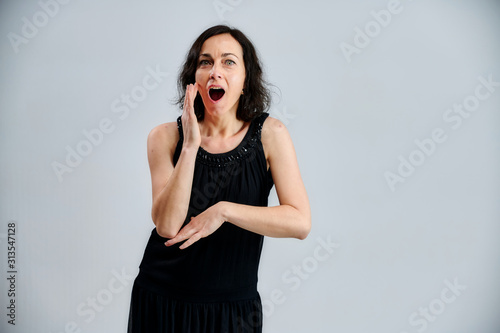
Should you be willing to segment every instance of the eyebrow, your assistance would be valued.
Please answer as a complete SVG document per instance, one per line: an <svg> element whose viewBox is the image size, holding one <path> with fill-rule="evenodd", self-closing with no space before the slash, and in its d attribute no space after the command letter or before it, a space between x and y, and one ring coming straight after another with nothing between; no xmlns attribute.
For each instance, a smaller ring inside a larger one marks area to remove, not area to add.
<svg viewBox="0 0 500 333"><path fill-rule="evenodd" d="M230 55L231 55L239 59L235 54L231 53L222 53L221 57L226 57ZM207 53L202 53L204 54L200 54L200 57L205 57L212 58L211 54Z"/></svg>

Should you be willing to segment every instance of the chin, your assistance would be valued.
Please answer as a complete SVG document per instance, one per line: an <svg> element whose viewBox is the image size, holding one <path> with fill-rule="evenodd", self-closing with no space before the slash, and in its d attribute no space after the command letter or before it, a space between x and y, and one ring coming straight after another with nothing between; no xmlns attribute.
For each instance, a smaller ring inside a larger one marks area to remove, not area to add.
<svg viewBox="0 0 500 333"><path fill-rule="evenodd" d="M204 103L205 107L205 114L209 114L212 116L221 116L226 114L230 112L232 108L227 105L228 104L223 102L221 103L216 103L208 102L208 108L206 103ZM237 108L236 106L234 114L236 115L236 112Z"/></svg>
<svg viewBox="0 0 500 333"><path fill-rule="evenodd" d="M205 107L205 115L208 114L211 116L221 116L229 112L230 111L226 108L221 107L212 105L210 108Z"/></svg>

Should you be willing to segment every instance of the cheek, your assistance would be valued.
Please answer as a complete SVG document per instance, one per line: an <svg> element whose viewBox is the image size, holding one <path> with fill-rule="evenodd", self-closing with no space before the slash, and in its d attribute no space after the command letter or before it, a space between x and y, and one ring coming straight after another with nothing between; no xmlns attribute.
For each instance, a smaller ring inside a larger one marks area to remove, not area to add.
<svg viewBox="0 0 500 333"><path fill-rule="evenodd" d="M202 80L202 76L200 72L201 71L196 71L195 74L195 80L196 82L200 82L201 78Z"/></svg>
<svg viewBox="0 0 500 333"><path fill-rule="evenodd" d="M195 82L197 82L199 86L198 85L198 90L201 95L202 95L205 93L205 89L204 91L207 81L207 80L205 76L202 72L198 71L195 74Z"/></svg>
<svg viewBox="0 0 500 333"><path fill-rule="evenodd" d="M210 74L209 70L199 68L195 73L195 78L196 82L201 82L206 83L208 80L210 76Z"/></svg>
<svg viewBox="0 0 500 333"><path fill-rule="evenodd" d="M245 82L245 77L241 75L238 75L231 77L231 85L234 87L238 87L239 89L243 89Z"/></svg>

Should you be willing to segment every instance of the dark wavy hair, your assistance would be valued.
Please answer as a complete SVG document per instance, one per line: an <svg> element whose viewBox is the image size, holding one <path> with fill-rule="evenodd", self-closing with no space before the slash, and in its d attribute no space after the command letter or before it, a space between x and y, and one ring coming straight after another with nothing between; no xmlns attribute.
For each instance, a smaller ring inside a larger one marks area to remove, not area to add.
<svg viewBox="0 0 500 333"><path fill-rule="evenodd" d="M271 95L263 76L262 66L252 42L239 30L225 25L218 25L209 28L200 35L191 46L184 63L180 70L179 75L177 80L178 96L176 103L182 110L187 84L195 84L195 75L198 65L198 61L202 46L205 41L211 37L222 34L229 34L242 46L245 71L244 94L240 98L236 116L239 120L250 121L268 110L271 102ZM204 105L201 96L198 94L194 102L195 113L199 121L204 118Z"/></svg>

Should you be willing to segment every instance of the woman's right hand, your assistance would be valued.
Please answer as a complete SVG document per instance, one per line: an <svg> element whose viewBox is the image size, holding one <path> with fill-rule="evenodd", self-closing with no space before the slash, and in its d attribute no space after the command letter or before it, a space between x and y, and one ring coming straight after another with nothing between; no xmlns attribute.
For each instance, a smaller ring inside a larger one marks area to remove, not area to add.
<svg viewBox="0 0 500 333"><path fill-rule="evenodd" d="M184 140L183 144L186 147L192 147L196 149L200 146L201 142L201 138L200 131L197 118L194 109L194 101L196 97L198 91L198 87L197 83L193 84L186 85L186 94L184 100L183 112L181 118L182 123Z"/></svg>

